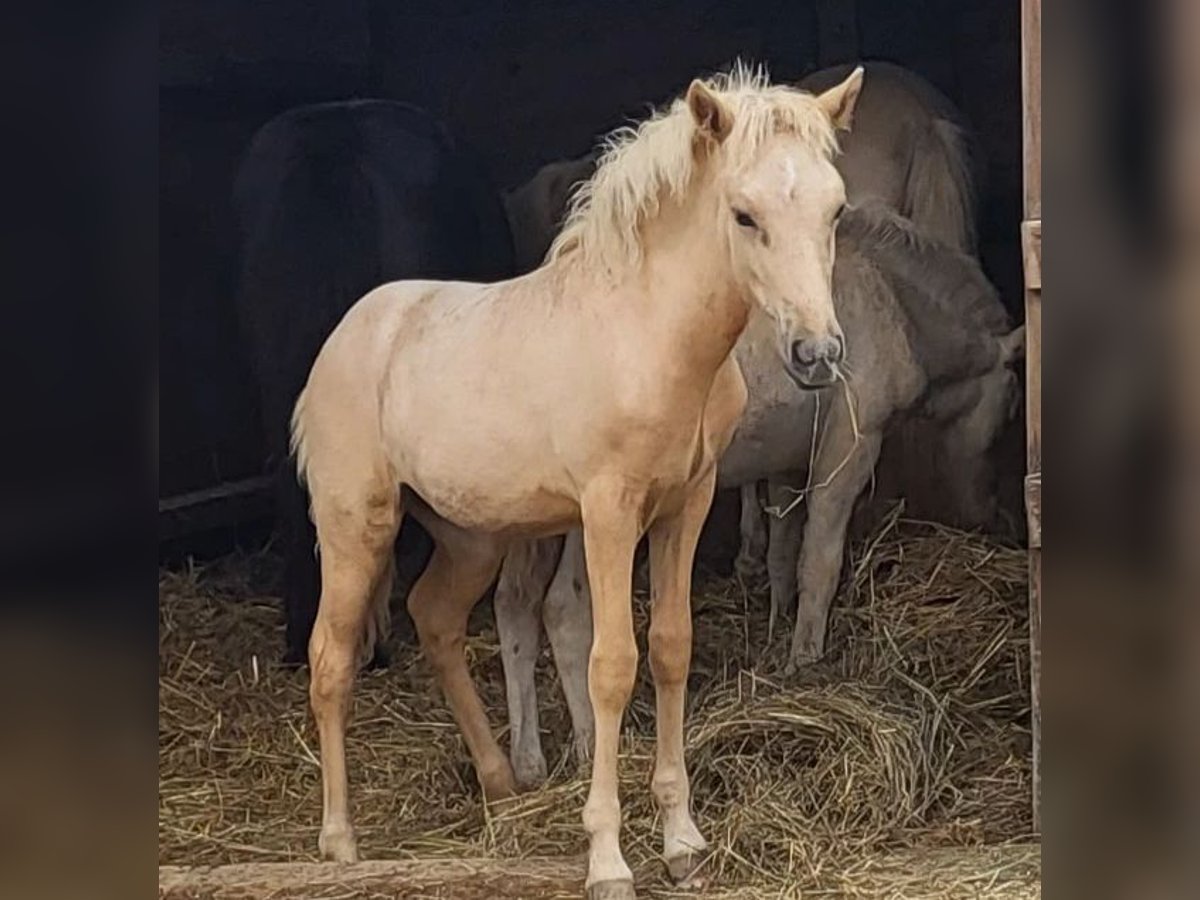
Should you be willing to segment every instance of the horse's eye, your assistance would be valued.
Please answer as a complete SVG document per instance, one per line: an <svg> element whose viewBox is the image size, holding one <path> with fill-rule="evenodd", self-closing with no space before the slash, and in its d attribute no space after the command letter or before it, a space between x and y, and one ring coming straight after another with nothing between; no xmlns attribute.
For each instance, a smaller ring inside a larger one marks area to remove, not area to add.
<svg viewBox="0 0 1200 900"><path fill-rule="evenodd" d="M837 223L841 219L846 210L846 204L842 203L837 210L834 216L833 222Z"/></svg>
<svg viewBox="0 0 1200 900"><path fill-rule="evenodd" d="M747 213L743 211L734 209L735 220L739 226L747 228L756 229L758 228L756 221Z"/></svg>

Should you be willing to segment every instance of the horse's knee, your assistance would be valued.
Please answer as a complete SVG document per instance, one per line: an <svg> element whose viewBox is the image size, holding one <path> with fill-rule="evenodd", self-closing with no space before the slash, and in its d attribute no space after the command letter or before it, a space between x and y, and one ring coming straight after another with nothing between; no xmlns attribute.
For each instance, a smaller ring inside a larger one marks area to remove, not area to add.
<svg viewBox="0 0 1200 900"><path fill-rule="evenodd" d="M611 647L593 646L589 661L589 687L593 704L599 706L623 708L627 704L635 683L638 655L636 644L631 640L619 646Z"/></svg>
<svg viewBox="0 0 1200 900"><path fill-rule="evenodd" d="M652 624L649 635L649 651L651 667L656 683L665 684L677 684L686 680L690 663L692 643L692 629L690 620L686 620L666 626L661 623Z"/></svg>

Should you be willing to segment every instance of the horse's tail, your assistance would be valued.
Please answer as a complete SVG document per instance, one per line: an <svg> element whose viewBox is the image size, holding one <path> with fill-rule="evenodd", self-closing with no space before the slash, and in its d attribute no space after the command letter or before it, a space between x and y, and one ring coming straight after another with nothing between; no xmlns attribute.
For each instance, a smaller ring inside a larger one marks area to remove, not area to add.
<svg viewBox="0 0 1200 900"><path fill-rule="evenodd" d="M968 136L963 128L948 119L937 117L916 142L905 193L904 213L921 229L940 242L972 255L976 249L976 195Z"/></svg>
<svg viewBox="0 0 1200 900"><path fill-rule="evenodd" d="M297 399L291 416L289 430L289 452L295 466L295 474L300 484L307 484L308 476L309 457L306 442L306 419L307 397L308 392L306 386L300 393Z"/></svg>

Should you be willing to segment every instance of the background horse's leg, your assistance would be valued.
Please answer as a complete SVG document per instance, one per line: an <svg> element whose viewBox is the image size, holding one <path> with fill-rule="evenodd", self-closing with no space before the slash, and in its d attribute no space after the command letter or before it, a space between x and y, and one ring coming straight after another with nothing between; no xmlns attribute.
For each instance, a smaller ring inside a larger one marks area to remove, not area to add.
<svg viewBox="0 0 1200 900"><path fill-rule="evenodd" d="M857 497L868 481L879 455L881 440L879 433L864 434L850 458L829 484L812 491L807 498L808 515L797 567L799 598L796 623L789 657L788 670L817 661L824 655L828 615L841 571L848 523ZM841 461L834 449L846 445L834 439L828 448L823 448L815 468L813 484L821 484Z"/></svg>
<svg viewBox="0 0 1200 900"><path fill-rule="evenodd" d="M770 607L768 623L768 646L773 640L781 617L791 613L797 592L796 569L804 528L806 511L802 501L782 517L773 512L767 514L769 533L767 552L767 567L770 589ZM797 485L803 485L804 479L800 477L789 483L773 480L768 483L768 507L780 511L787 510L797 498Z"/></svg>
<svg viewBox="0 0 1200 900"><path fill-rule="evenodd" d="M562 539L552 538L547 540L518 542L508 552L502 565L493 601L506 684L510 729L510 757L518 786L525 790L543 783L547 776L547 767L540 741L535 674L541 634L540 614L547 587L554 574L560 553Z"/></svg>
<svg viewBox="0 0 1200 900"><path fill-rule="evenodd" d="M576 755L581 766L590 760L595 737L595 723L588 691L588 662L593 640L591 598L584 554L582 530L574 529L566 538L558 569L547 593L543 613L544 623L553 649L555 662L571 717Z"/></svg>
<svg viewBox="0 0 1200 900"><path fill-rule="evenodd" d="M693 492L678 515L655 523L649 531L652 595L649 651L656 692L657 752L652 787L663 817L663 856L673 881L692 888L702 884L695 874L708 845L693 822L690 809L690 788L684 757L683 721L692 645L690 598L692 566L699 535L711 503L715 484L715 469Z"/></svg>
<svg viewBox="0 0 1200 900"><path fill-rule="evenodd" d="M353 678L370 605L386 579L401 515L395 499L381 490L371 501L352 509L346 506L327 510L316 504L321 566L322 592L309 646L310 698L319 733L323 787L323 821L318 845L324 857L344 863L357 860L356 842L350 818L344 743ZM365 511L373 509L377 515L369 521Z"/></svg>
<svg viewBox="0 0 1200 900"><path fill-rule="evenodd" d="M741 509L740 514L740 546L735 562L735 572L745 580L757 579L761 575L768 546L768 532L758 494L758 482L752 482L740 488Z"/></svg>
<svg viewBox="0 0 1200 900"><path fill-rule="evenodd" d="M584 826L589 835L589 862L586 882L589 900L628 900L635 897L632 873L621 854L619 840L621 816L618 788L618 752L621 719L635 683L638 654L632 619L632 580L634 555L639 536L638 515L643 499L626 491L622 485L606 485L585 495L582 505L586 560L593 599L592 608L594 637L589 659L588 680L590 697L595 717L595 746L591 784L583 815Z"/></svg>
<svg viewBox="0 0 1200 900"><path fill-rule="evenodd" d="M513 770L492 733L485 711L471 678L464 653L467 621L471 610L495 577L501 561L500 549L487 539L476 538L445 523L441 528L430 529L435 542L435 548L429 564L409 593L408 608L416 626L422 650L433 667L472 757L485 798L491 800L512 796L515 792Z"/></svg>
<svg viewBox="0 0 1200 900"><path fill-rule="evenodd" d="M373 661L385 659L384 645L390 637L392 624L390 603L391 595L396 576L395 553L387 553L383 564L384 568L375 585L358 652L358 668L362 669L371 665Z"/></svg>

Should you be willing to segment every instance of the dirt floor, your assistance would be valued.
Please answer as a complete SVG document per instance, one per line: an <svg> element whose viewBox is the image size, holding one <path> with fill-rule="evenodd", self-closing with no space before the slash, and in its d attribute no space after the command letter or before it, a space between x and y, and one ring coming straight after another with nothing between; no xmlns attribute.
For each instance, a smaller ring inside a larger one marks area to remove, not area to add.
<svg viewBox="0 0 1200 900"><path fill-rule="evenodd" d="M893 518L853 550L833 616L829 657L799 679L782 677L779 646L765 648L766 588L700 572L695 589L695 645L686 736L696 818L712 845L706 897L1040 897L1040 851L1031 833L1026 568L1024 551L960 532ZM160 572L160 897L579 897L586 843L579 819L587 784L570 755L569 722L547 653L539 672L543 737L552 770L548 786L498 807L485 808L459 736L418 651L394 641L390 668L360 676L348 746L353 806L364 863L351 867L315 866L320 812L320 777L305 672L281 668L282 616L273 588L278 560L267 553L229 556L207 567ZM623 845L643 895L674 896L657 860L656 814L648 786L653 753L653 688L643 663L622 744ZM503 723L503 684L490 608L480 605L467 651L495 726ZM641 590L635 600L643 642L647 599Z"/></svg>

